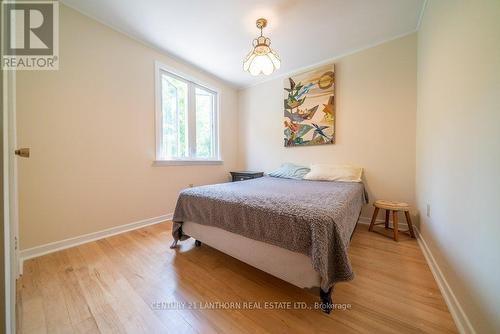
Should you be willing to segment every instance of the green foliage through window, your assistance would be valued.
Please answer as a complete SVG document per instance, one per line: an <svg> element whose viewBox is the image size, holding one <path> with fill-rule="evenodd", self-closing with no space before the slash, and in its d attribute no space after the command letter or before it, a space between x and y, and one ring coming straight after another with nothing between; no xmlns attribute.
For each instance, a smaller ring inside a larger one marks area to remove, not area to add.
<svg viewBox="0 0 500 334"><path fill-rule="evenodd" d="M160 72L161 94L161 146L160 159L172 160L187 159L218 159L217 126L217 93L175 75L162 71ZM191 100L193 105L188 105Z"/></svg>

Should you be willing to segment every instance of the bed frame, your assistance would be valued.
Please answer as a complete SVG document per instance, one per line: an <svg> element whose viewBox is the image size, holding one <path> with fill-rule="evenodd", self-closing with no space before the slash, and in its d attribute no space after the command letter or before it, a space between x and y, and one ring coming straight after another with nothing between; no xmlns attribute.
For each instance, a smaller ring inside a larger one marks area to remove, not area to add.
<svg viewBox="0 0 500 334"><path fill-rule="evenodd" d="M312 289L320 286L320 275L314 270L309 256L263 242L255 240L215 227L200 224L193 222L187 221L182 224L181 233L189 236L195 239L195 246L200 247L202 242L241 261L301 288L306 289ZM323 291L320 287L320 307L325 313L329 314L333 308L332 295L333 286L327 291ZM351 241L357 226L357 222L351 236ZM176 247L176 241L171 247Z"/></svg>

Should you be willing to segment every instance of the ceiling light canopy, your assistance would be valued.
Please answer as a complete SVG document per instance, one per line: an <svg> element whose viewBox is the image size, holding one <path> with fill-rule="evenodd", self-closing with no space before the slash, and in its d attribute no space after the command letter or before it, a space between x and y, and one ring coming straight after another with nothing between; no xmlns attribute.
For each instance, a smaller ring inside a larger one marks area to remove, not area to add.
<svg viewBox="0 0 500 334"><path fill-rule="evenodd" d="M256 76L260 74L269 75L280 68L280 59L278 55L270 46L271 42L269 38L263 36L262 29L267 26L267 20L263 18L259 18L256 22L256 27L261 30L260 36L253 40L253 49L246 57L243 64L244 70L250 72L251 75Z"/></svg>

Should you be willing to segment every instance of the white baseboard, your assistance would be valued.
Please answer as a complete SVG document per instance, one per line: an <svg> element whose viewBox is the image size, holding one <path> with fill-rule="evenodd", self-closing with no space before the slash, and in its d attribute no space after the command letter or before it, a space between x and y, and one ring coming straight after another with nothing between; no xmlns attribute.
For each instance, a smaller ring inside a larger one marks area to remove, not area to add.
<svg viewBox="0 0 500 334"><path fill-rule="evenodd" d="M19 272L22 276L23 270L23 265L24 261L33 258L76 246L93 241L119 234L151 225L163 222L172 219L173 213L151 218L123 225L116 226L111 228L95 232L50 243L22 250L19 253Z"/></svg>
<svg viewBox="0 0 500 334"><path fill-rule="evenodd" d="M466 334L476 334L476 332L449 284L434 257L424 238L422 236L418 228L414 228L417 235L417 240L440 290L445 300L445 301L458 329L459 333Z"/></svg>

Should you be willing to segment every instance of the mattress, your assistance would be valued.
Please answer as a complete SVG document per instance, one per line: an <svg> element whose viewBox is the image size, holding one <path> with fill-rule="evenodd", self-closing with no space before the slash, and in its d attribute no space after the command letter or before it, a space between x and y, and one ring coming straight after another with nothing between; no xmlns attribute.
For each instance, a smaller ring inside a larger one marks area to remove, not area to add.
<svg viewBox="0 0 500 334"><path fill-rule="evenodd" d="M311 289L320 286L320 276L313 268L310 258L303 254L290 251L280 247L244 237L240 235L220 229L220 228L198 224L194 222L187 221L183 223L183 232L196 239L216 249L241 261L301 288Z"/></svg>

